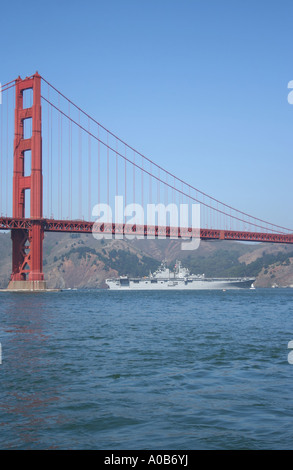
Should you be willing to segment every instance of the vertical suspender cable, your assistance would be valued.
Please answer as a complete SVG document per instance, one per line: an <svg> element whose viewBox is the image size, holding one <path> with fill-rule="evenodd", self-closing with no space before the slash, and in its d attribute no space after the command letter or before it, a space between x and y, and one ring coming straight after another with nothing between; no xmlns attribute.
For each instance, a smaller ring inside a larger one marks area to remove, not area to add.
<svg viewBox="0 0 293 470"><path fill-rule="evenodd" d="M98 124L98 204L100 204L100 146L99 131L99 127L100 127Z"/></svg>
<svg viewBox="0 0 293 470"><path fill-rule="evenodd" d="M135 204L135 150L133 153L133 163L134 161L133 170L133 204Z"/></svg>
<svg viewBox="0 0 293 470"><path fill-rule="evenodd" d="M61 140L60 131L60 113L58 113L58 217L60 220L60 180L61 176L60 165L60 158L61 160L60 151ZM58 93L58 106L60 109L60 96Z"/></svg>
<svg viewBox="0 0 293 470"><path fill-rule="evenodd" d="M118 142L116 138L116 196L118 196L118 152L117 154L118 148L117 150Z"/></svg>
<svg viewBox="0 0 293 470"><path fill-rule="evenodd" d="M3 109L2 102L0 103L1 113L1 132L0 136L1 140L0 145L0 213L2 217L2 199L3 179L3 135ZM1 89L0 92L1 94Z"/></svg>
<svg viewBox="0 0 293 470"><path fill-rule="evenodd" d="M141 166L142 166L141 175L141 204L144 211L144 162L142 157Z"/></svg>
<svg viewBox="0 0 293 470"><path fill-rule="evenodd" d="M68 212L69 218L71 213L70 208L71 201L70 182L70 171L71 171L70 167L71 163L70 162L71 144L71 139L70 132L71 126L71 122L69 119L68 126L68 168L68 190L69 194L68 201ZM70 103L68 103L68 114L70 118Z"/></svg>
<svg viewBox="0 0 293 470"><path fill-rule="evenodd" d="M49 103L48 104L48 110L47 123L48 131L47 140L48 138L47 147L47 217L50 217L49 202L49 183L50 185L49 178L49 166L50 146L50 137L49 139L50 133L50 107ZM48 102L49 102L50 98L50 94L49 87L48 85Z"/></svg>
<svg viewBox="0 0 293 470"><path fill-rule="evenodd" d="M50 219L53 215L53 205L52 201L53 195L53 155L53 118L52 114L53 110L51 105L51 148L50 165L51 169L50 180L50 202L51 208Z"/></svg>
<svg viewBox="0 0 293 470"><path fill-rule="evenodd" d="M7 122L6 127L7 125L6 134L6 138L7 140L6 145L7 149L6 156L6 217L8 214L8 171L9 153L9 148L8 144L9 136L8 138L9 119L9 108L8 104L9 100L9 91L7 94L6 104L7 102L6 112L6 116Z"/></svg>
<svg viewBox="0 0 293 470"><path fill-rule="evenodd" d="M79 191L78 206L79 218L82 219L82 140L81 127L80 127L79 128L79 137L78 156L78 161L79 181ZM80 110L79 111L79 126L80 126Z"/></svg>
<svg viewBox="0 0 293 470"><path fill-rule="evenodd" d="M109 135L109 134L107 131L107 203L109 209ZM107 212L109 217L109 210ZM109 218L107 221L109 222Z"/></svg>
<svg viewBox="0 0 293 470"><path fill-rule="evenodd" d="M63 212L62 207L63 203L62 196L63 182L62 175L63 151L63 126L62 113L61 116L61 152L60 171L60 180L61 184L60 189L60 215L62 220L62 214Z"/></svg>
<svg viewBox="0 0 293 470"><path fill-rule="evenodd" d="M89 133L88 138L88 220L91 220L91 144L90 125L90 121L88 118L88 129Z"/></svg>
<svg viewBox="0 0 293 470"><path fill-rule="evenodd" d="M127 168L126 151L126 144L125 147L125 208L127 204ZM125 219L125 224L126 222L126 217Z"/></svg>

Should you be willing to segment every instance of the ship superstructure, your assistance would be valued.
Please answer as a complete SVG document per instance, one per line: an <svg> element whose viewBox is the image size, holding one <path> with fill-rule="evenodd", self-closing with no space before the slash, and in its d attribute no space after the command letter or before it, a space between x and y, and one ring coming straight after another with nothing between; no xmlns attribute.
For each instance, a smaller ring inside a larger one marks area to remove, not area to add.
<svg viewBox="0 0 293 470"><path fill-rule="evenodd" d="M181 261L177 261L173 270L169 269L165 261L163 261L157 270L153 273L150 272L148 276L141 278L137 277L121 276L117 278L106 279L106 283L110 289L115 290L200 290L207 289L211 290L220 289L224 290L228 289L253 288L253 283L256 279L251 277L239 278L209 278L202 274L190 274L190 271L186 268L182 266Z"/></svg>

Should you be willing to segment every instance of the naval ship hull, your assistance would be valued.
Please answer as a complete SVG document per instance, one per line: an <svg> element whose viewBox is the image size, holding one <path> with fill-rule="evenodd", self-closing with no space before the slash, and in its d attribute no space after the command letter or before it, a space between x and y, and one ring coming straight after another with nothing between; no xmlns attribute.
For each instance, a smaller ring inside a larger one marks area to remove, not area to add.
<svg viewBox="0 0 293 470"><path fill-rule="evenodd" d="M106 280L106 283L111 290L138 290L136 291L145 290L217 290L253 288L253 282L256 280L252 278L246 279L209 279L207 278L203 280L199 279L185 280L160 279L156 280L150 279L143 279L145 280L128 278L129 279L110 279Z"/></svg>
<svg viewBox="0 0 293 470"><path fill-rule="evenodd" d="M177 260L173 272L166 265L166 261L163 261L158 269L152 274L143 278L132 278L128 276L121 276L118 278L106 279L106 283L111 290L182 290L219 290L234 289L249 288L253 287L254 278L206 278L204 274L194 275L186 268L182 267L181 262Z"/></svg>

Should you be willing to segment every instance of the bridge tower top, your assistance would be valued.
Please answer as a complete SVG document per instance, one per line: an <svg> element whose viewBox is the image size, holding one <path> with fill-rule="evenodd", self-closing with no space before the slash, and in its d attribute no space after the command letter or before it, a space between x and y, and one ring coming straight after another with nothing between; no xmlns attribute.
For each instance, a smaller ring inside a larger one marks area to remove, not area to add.
<svg viewBox="0 0 293 470"><path fill-rule="evenodd" d="M31 77L22 80L20 77L16 80L15 91L15 123L14 146L13 196L13 218L20 218L25 217L25 190L30 190L30 218L37 219L42 218L43 212L42 169L42 150L41 121L41 76L37 73ZM23 108L23 92L29 89L33 89L33 105L29 108ZM28 152L31 151L31 174L26 177L24 173L25 163L25 159L29 157ZM32 133L30 137L24 136L25 120L32 119Z"/></svg>

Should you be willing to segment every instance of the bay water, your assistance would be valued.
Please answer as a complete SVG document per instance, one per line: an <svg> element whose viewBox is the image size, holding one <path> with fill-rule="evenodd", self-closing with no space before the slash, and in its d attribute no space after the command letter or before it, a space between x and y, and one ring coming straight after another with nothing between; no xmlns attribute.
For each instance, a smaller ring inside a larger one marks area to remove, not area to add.
<svg viewBox="0 0 293 470"><path fill-rule="evenodd" d="M293 445L293 366L290 362L288 344L293 338L293 289L250 289L230 291L156 292L117 292L106 290L73 290L45 293L0 293L0 339L1 347L0 382L0 449L178 449L291 449Z"/></svg>

